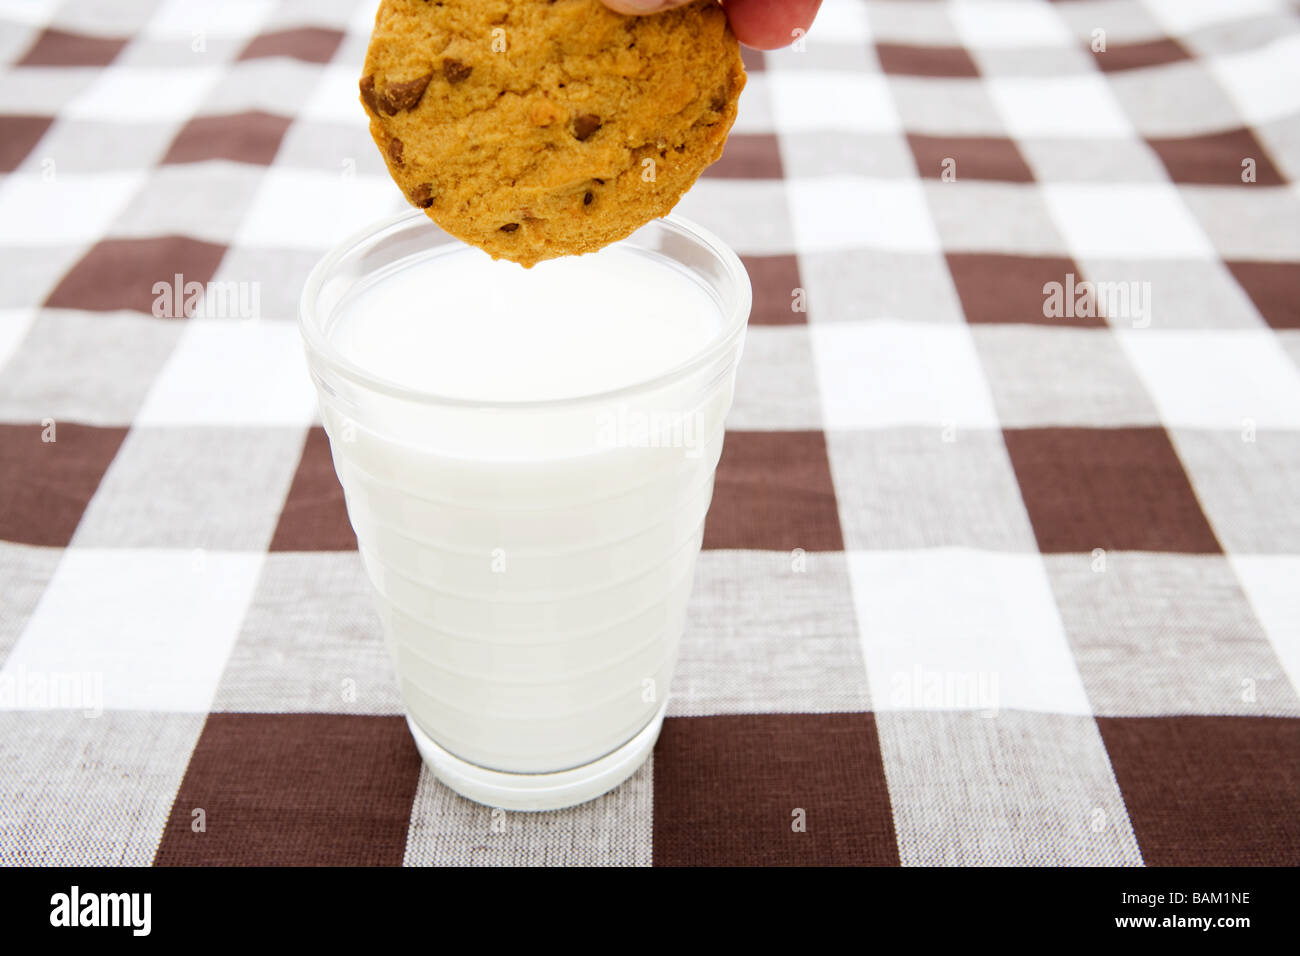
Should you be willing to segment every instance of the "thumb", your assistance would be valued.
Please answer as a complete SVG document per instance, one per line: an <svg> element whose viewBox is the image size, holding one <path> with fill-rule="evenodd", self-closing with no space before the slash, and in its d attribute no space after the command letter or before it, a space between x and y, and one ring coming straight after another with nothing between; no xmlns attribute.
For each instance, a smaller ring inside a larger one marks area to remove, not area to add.
<svg viewBox="0 0 1300 956"><path fill-rule="evenodd" d="M617 12L630 15L638 15L655 13L692 2L692 0L602 0L604 4Z"/></svg>

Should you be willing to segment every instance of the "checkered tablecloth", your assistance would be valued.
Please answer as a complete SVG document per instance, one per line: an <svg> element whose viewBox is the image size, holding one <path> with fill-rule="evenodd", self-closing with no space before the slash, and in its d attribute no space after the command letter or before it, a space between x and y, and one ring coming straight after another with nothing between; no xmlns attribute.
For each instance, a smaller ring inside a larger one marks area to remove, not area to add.
<svg viewBox="0 0 1300 956"><path fill-rule="evenodd" d="M0 5L0 864L433 863L1298 864L1300 853L1300 16L1276 2L829 0L800 48L746 55L750 79L726 154L678 206L743 254L756 301L667 718L653 759L616 792L564 813L501 814L454 796L423 769L407 729L303 362L294 313L306 270L335 241L404 206L367 134L355 91L375 0L225 0L219 3L8 0ZM234 289L221 313L167 308L175 281Z"/></svg>

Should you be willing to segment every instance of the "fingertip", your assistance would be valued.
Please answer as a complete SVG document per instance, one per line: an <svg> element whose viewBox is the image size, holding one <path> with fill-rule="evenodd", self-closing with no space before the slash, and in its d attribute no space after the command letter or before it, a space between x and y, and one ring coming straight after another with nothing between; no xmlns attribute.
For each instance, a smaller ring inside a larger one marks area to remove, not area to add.
<svg viewBox="0 0 1300 956"><path fill-rule="evenodd" d="M788 46L810 28L821 5L821 0L722 0L733 32L742 44L759 50L771 50Z"/></svg>

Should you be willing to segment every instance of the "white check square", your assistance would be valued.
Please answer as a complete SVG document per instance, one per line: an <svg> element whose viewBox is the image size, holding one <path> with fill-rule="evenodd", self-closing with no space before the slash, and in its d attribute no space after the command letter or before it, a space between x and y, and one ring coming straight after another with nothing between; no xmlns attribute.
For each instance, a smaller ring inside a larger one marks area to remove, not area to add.
<svg viewBox="0 0 1300 956"><path fill-rule="evenodd" d="M101 71L97 68L78 67L12 66L6 65L3 82L0 86L0 113L14 115L50 115L61 114L71 100L93 85Z"/></svg>
<svg viewBox="0 0 1300 956"><path fill-rule="evenodd" d="M877 73L855 73L800 70L767 73L767 86L774 124L779 132L786 134L820 132L896 132L902 130L902 121L889 90L887 77ZM827 96L827 90L835 90L835 96Z"/></svg>
<svg viewBox="0 0 1300 956"><path fill-rule="evenodd" d="M65 0L50 21L50 27L66 32L85 36L110 38L137 37L154 14L155 0L148 3L117 3L98 0ZM139 44L128 44L126 55L131 55L133 45L138 48ZM10 7L16 5L14 0L0 5ZM29 0L15 0L25 5ZM4 17L8 20L9 14L6 10Z"/></svg>
<svg viewBox="0 0 1300 956"><path fill-rule="evenodd" d="M874 710L961 710L995 714L1006 709L1081 715L1091 713L1088 703L1039 554L1011 554L956 548L854 553L848 555L855 604Z"/></svg>
<svg viewBox="0 0 1300 956"><path fill-rule="evenodd" d="M903 252L938 252L941 246L921 184L915 180L891 180L841 176L791 180L788 185L791 216L797 248L802 252L864 248L877 248Z"/></svg>
<svg viewBox="0 0 1300 956"><path fill-rule="evenodd" d="M155 858L176 795L205 724L205 715L196 713L110 712L89 720L73 709L0 713L0 763L6 770L0 777L0 823L6 837L0 848L0 866L149 867Z"/></svg>
<svg viewBox="0 0 1300 956"><path fill-rule="evenodd" d="M185 121L195 113L204 96L221 75L220 67L215 66L175 69L110 66L99 75L94 83L67 104L64 114L70 118L114 122L138 122Z"/></svg>
<svg viewBox="0 0 1300 956"><path fill-rule="evenodd" d="M965 46L975 49L1064 47L1074 43L1074 39L1066 25L1048 3L1020 0L966 0L948 5L948 11Z"/></svg>
<svg viewBox="0 0 1300 956"><path fill-rule="evenodd" d="M1228 21L1248 20L1255 17L1288 12L1286 5L1278 0L1232 0L1231 4L1219 0L1144 0L1145 7L1171 35L1185 35L1201 29Z"/></svg>
<svg viewBox="0 0 1300 956"><path fill-rule="evenodd" d="M709 550L701 553L670 697L669 716L725 714L854 712L870 710L844 555L836 552L805 555L801 564L782 551Z"/></svg>
<svg viewBox="0 0 1300 956"><path fill-rule="evenodd" d="M156 378L135 420L142 425L305 425L314 420L316 401L296 323L278 320L188 319L184 335Z"/></svg>
<svg viewBox="0 0 1300 956"><path fill-rule="evenodd" d="M821 429L821 417L807 325L752 325L747 329L744 347L744 360L739 367L733 402L727 418L727 427L738 430Z"/></svg>
<svg viewBox="0 0 1300 956"><path fill-rule="evenodd" d="M16 246L67 245L93 241L105 234L116 217L146 181L142 172L121 172L86 174L59 173L56 165L51 176L23 173L11 174L0 183L0 244Z"/></svg>
<svg viewBox="0 0 1300 956"><path fill-rule="evenodd" d="M112 232L115 237L153 238L157 236L180 235L217 244L226 244L237 230L256 193L264 172L261 167L225 160L211 160L206 162L164 165L152 170L146 183L135 198L113 222Z"/></svg>
<svg viewBox="0 0 1300 956"><path fill-rule="evenodd" d="M826 0L818 11L816 20L808 35L807 43L867 44L873 39L865 5L858 0Z"/></svg>
<svg viewBox="0 0 1300 956"><path fill-rule="evenodd" d="M345 171L335 172L284 169L272 167L265 175L238 233L236 244L241 246L325 250L385 216L407 206L400 192L389 177L345 175Z"/></svg>
<svg viewBox="0 0 1300 956"><path fill-rule="evenodd" d="M1090 140L1095 137L1123 138L1133 135L1133 127L1100 74L1079 74L1070 76L990 77L984 84L1009 133L1018 138L1057 137ZM1094 149L1103 147L1093 141L1079 148Z"/></svg>
<svg viewBox="0 0 1300 956"><path fill-rule="evenodd" d="M219 83L205 96L200 111L202 115L211 116L256 111L294 118L301 114L302 105L315 93L322 70L320 65L281 56L256 58L232 64ZM354 96L352 105L361 113L359 129L369 142L364 111ZM331 166L338 169L344 157L332 158ZM370 149L376 149L371 140Z"/></svg>
<svg viewBox="0 0 1300 956"><path fill-rule="evenodd" d="M374 27L376 18L375 13L377 4L370 2L358 3L348 21L346 29L349 34L357 34L368 37Z"/></svg>
<svg viewBox="0 0 1300 956"><path fill-rule="evenodd" d="M1248 123L1257 124L1288 117L1300 110L1300 33L1291 33L1263 46L1228 55L1210 58L1208 62L1210 69L1241 112L1242 118Z"/></svg>
<svg viewBox="0 0 1300 956"><path fill-rule="evenodd" d="M811 326L814 359L822 398L825 425L828 430L915 425L942 428L998 428L991 394L969 332L965 326L888 320L817 323Z"/></svg>
<svg viewBox="0 0 1300 956"><path fill-rule="evenodd" d="M230 36L251 38L276 6L275 0L224 0L220 3L197 4L190 0L165 0L144 29L144 36L162 39L191 38L200 33L210 36L225 37Z"/></svg>
<svg viewBox="0 0 1300 956"><path fill-rule="evenodd" d="M348 124L362 130L367 130L367 118L359 98L359 70L355 64L333 63L317 69L317 81L299 114L299 119Z"/></svg>
<svg viewBox="0 0 1300 956"><path fill-rule="evenodd" d="M730 179L705 177L698 181L680 200L674 211L711 229L737 253L743 255L763 255L788 254L792 248L792 227L786 182L781 180Z"/></svg>
<svg viewBox="0 0 1300 956"><path fill-rule="evenodd" d="M189 712L207 711L259 576L263 555L258 553L71 548L66 552L23 633L0 672L30 680L32 675L77 675L102 689L102 709Z"/></svg>
<svg viewBox="0 0 1300 956"><path fill-rule="evenodd" d="M876 42L909 45L954 47L960 45L947 4L917 3L913 0L871 0L867 7L873 37Z"/></svg>
<svg viewBox="0 0 1300 956"><path fill-rule="evenodd" d="M1172 427L1228 430L1300 428L1300 372L1278 345L1274 333L1268 330L1147 330L1116 330L1116 334L1155 403L1163 421Z"/></svg>
<svg viewBox="0 0 1300 956"><path fill-rule="evenodd" d="M1179 196L1175 186L1163 183L1125 184L1072 183L1068 184L1046 184L1040 187L1046 204L1072 251L1080 257L1157 259L1174 258L1217 259L1212 244Z"/></svg>
<svg viewBox="0 0 1300 956"><path fill-rule="evenodd" d="M3 15L5 20L35 26L42 26L48 23L58 8L64 5L64 0L22 0L22 2L7 4Z"/></svg>
<svg viewBox="0 0 1300 956"><path fill-rule="evenodd" d="M737 117L732 129L732 134L763 134L775 132L775 123L772 113L768 79L769 75L766 71L749 73L746 85L740 96Z"/></svg>
<svg viewBox="0 0 1300 956"><path fill-rule="evenodd" d="M1230 555L1230 560L1237 577L1296 693L1300 695L1300 556L1294 555Z"/></svg>
<svg viewBox="0 0 1300 956"><path fill-rule="evenodd" d="M35 309L0 309L0 369L15 352L25 337L35 318Z"/></svg>

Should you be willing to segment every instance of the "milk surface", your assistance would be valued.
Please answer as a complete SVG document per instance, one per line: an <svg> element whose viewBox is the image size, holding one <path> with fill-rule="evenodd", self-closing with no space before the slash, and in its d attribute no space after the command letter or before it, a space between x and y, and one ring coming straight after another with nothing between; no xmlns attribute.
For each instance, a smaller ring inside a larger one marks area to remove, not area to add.
<svg viewBox="0 0 1300 956"><path fill-rule="evenodd" d="M544 261L530 270L468 248L379 279L346 306L331 333L332 342L360 366L404 386L455 398L488 401L550 400L586 395L643 382L680 364L718 335L721 317L711 295L688 276L654 264L633 250L612 246L592 255Z"/></svg>
<svg viewBox="0 0 1300 956"><path fill-rule="evenodd" d="M594 255L549 261L528 270L467 249L430 257L379 277L342 302L329 329L330 340L349 361L392 384L456 401L432 401L374 394L348 400L322 393L322 414L409 715L429 737L456 756L489 769L526 773L557 771L583 765L613 751L649 723L666 701L732 392L734 372L567 402L649 381L686 363L720 338L723 317L712 295L684 273L634 250L611 246ZM479 407L477 403L546 403Z"/></svg>

